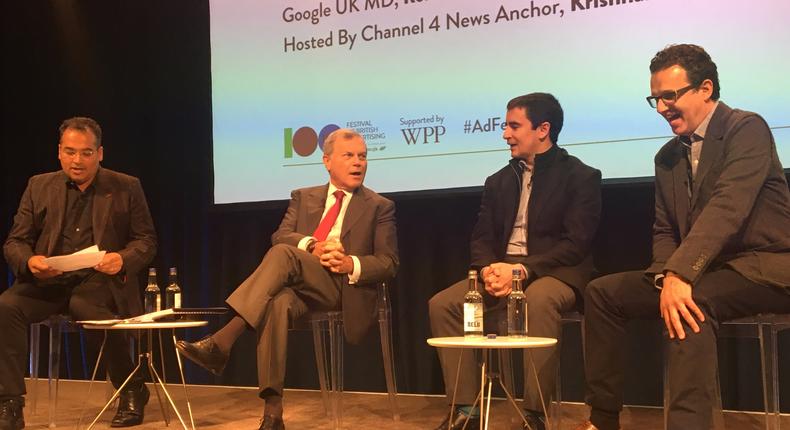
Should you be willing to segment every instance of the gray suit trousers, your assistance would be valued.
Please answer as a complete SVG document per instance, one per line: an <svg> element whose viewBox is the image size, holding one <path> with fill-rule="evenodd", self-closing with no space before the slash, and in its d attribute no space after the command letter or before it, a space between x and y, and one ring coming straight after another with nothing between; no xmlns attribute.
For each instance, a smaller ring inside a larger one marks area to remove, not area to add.
<svg viewBox="0 0 790 430"><path fill-rule="evenodd" d="M543 277L532 282L525 291L528 305L528 336L559 338L561 313L572 309L575 302L575 294L570 286L552 277ZM438 348L438 352L443 372L446 392L449 400L453 398L453 393L456 388L456 403L462 405L471 405L476 398L480 385L480 375L472 349L462 349ZM434 337L463 336L463 298L468 288L467 280L463 280L434 295L429 302L430 319L432 332ZM533 349L531 355L537 371L540 388L547 403L554 392L559 351L556 347ZM492 296L487 296L485 303L485 333L495 333L506 334L507 307L505 298L491 300ZM524 392L525 408L538 411L543 410L529 359L530 354L524 353ZM460 371L459 386L455 387L456 370Z"/></svg>
<svg viewBox="0 0 790 430"><path fill-rule="evenodd" d="M330 310L340 307L342 280L345 275L334 275L324 268L316 257L291 245L278 244L270 248L257 268L225 301L247 324L255 329L257 334L257 361L260 395L282 394L284 383L287 352L287 341L289 322L303 315L310 310Z"/></svg>

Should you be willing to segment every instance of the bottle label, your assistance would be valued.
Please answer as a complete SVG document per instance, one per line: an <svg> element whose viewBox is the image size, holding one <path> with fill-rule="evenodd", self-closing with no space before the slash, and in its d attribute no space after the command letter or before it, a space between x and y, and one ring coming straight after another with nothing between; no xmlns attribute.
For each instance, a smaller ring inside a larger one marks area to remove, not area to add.
<svg viewBox="0 0 790 430"><path fill-rule="evenodd" d="M483 308L482 303L464 303L464 332L482 333L483 329Z"/></svg>
<svg viewBox="0 0 790 430"><path fill-rule="evenodd" d="M181 308L181 293L175 293L173 303L174 301L174 308Z"/></svg>
<svg viewBox="0 0 790 430"><path fill-rule="evenodd" d="M160 311L161 309L161 297L158 293L156 297L156 302L155 311Z"/></svg>

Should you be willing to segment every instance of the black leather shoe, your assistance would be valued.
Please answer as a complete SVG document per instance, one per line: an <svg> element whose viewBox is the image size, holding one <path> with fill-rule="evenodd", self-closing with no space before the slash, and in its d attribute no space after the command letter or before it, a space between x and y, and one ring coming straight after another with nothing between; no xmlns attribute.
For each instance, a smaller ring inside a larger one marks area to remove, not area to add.
<svg viewBox="0 0 790 430"><path fill-rule="evenodd" d="M0 400L0 430L19 430L24 428L25 424L23 415L24 401L23 397L14 397Z"/></svg>
<svg viewBox="0 0 790 430"><path fill-rule="evenodd" d="M186 357L195 363L217 376L221 375L229 359L229 354L223 353L215 343L210 335L194 343L192 343L181 340L176 343L178 350Z"/></svg>
<svg viewBox="0 0 790 430"><path fill-rule="evenodd" d="M460 430L464 429L469 430L473 430L480 427L480 416L468 416L457 408L452 412L452 416L447 416L444 420L435 430Z"/></svg>
<svg viewBox="0 0 790 430"><path fill-rule="evenodd" d="M284 423L282 417L277 417L273 415L264 415L262 419L260 425L259 430L285 430Z"/></svg>
<svg viewBox="0 0 790 430"><path fill-rule="evenodd" d="M142 423L144 416L144 408L149 399L150 393L144 384L138 389L127 390L120 393L119 400L119 404L117 412L111 422L111 427L126 427L138 425Z"/></svg>
<svg viewBox="0 0 790 430"><path fill-rule="evenodd" d="M539 414L530 410L524 410L524 416L527 422L523 424L523 429L526 430L528 429L533 430L546 430L545 420L545 416L543 414Z"/></svg>

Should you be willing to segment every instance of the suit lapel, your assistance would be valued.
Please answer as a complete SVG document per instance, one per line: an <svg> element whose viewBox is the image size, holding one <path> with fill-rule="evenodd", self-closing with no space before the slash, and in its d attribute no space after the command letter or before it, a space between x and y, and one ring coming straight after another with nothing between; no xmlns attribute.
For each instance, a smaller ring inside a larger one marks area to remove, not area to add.
<svg viewBox="0 0 790 430"><path fill-rule="evenodd" d="M366 201L368 197L363 187L360 186L353 194L346 211L341 229L341 236L340 234L341 241L351 229L352 226L356 224L357 221L365 211L366 207Z"/></svg>
<svg viewBox="0 0 790 430"><path fill-rule="evenodd" d="M112 204L112 200L113 196L110 187L105 186L106 178L104 181L100 181L101 171L97 175L95 185L92 215L92 223L94 240L94 244L99 245L103 238L110 211Z"/></svg>
<svg viewBox="0 0 790 430"><path fill-rule="evenodd" d="M694 182L691 205L691 208L695 207L697 201L700 194L699 190L707 174L713 166L717 164L723 153L724 118L732 110L721 101L710 121L703 143L699 164Z"/></svg>
<svg viewBox="0 0 790 430"><path fill-rule="evenodd" d="M66 182L67 178L65 174L55 176L58 185L51 188L53 190L50 199L50 210L53 211L51 215L55 221L55 224L50 232L48 239L46 251L49 256L53 255L59 237L62 233L65 216L66 194Z"/></svg>
<svg viewBox="0 0 790 430"><path fill-rule="evenodd" d="M310 196L307 202L307 225L310 231L309 231L304 234L313 234L313 233L320 223L324 208L325 208L328 185L317 187L311 191Z"/></svg>
<svg viewBox="0 0 790 430"><path fill-rule="evenodd" d="M672 176L673 186L675 219L676 219L681 237L684 237L688 231L689 199L688 171L687 162L684 157L680 148L681 143L676 138L674 144L674 164L672 168ZM671 208L666 209L671 210Z"/></svg>

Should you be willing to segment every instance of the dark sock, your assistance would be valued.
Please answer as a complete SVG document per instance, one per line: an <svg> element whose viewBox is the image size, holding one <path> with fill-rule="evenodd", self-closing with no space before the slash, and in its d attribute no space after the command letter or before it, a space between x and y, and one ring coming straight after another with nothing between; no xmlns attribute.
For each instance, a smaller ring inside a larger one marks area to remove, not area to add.
<svg viewBox="0 0 790 430"><path fill-rule="evenodd" d="M265 402L264 415L270 415L276 417L281 418L283 414L282 396L276 395L270 395L265 398Z"/></svg>
<svg viewBox="0 0 790 430"><path fill-rule="evenodd" d="M596 426L600 430L615 430L619 429L619 412L611 412L593 408L590 414L590 420L592 424Z"/></svg>
<svg viewBox="0 0 790 430"><path fill-rule="evenodd" d="M241 317L237 315L230 320L227 324L218 331L212 335L213 341L223 353L230 353L233 345L238 338L248 327L245 321Z"/></svg>
<svg viewBox="0 0 790 430"><path fill-rule="evenodd" d="M526 408L524 409L525 413L526 413L536 417L543 418L544 418L544 414L543 411L538 411Z"/></svg>

